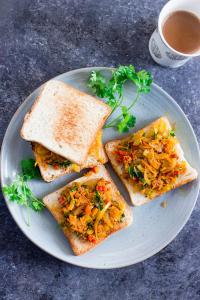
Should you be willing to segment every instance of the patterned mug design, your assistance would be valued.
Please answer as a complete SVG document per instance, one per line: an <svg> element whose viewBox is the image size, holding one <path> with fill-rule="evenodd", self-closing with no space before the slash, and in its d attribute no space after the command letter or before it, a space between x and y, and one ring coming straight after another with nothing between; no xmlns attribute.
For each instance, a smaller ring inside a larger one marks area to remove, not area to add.
<svg viewBox="0 0 200 300"><path fill-rule="evenodd" d="M159 59L163 58L162 57L161 53L158 46L157 45L154 38L152 38L151 44L151 48L152 52L155 56L156 57Z"/></svg>
<svg viewBox="0 0 200 300"><path fill-rule="evenodd" d="M163 66L175 68L179 67L185 64L190 58L191 57L184 56L180 54L178 54L167 46L162 39L162 38L159 33L158 29L156 29L153 33L150 39L149 44L149 50L151 55L154 60L154 61Z"/></svg>
<svg viewBox="0 0 200 300"><path fill-rule="evenodd" d="M170 52L169 53L168 51L164 53L168 56L166 57L170 58L172 60L185 60L186 58L186 57L176 54L174 54Z"/></svg>

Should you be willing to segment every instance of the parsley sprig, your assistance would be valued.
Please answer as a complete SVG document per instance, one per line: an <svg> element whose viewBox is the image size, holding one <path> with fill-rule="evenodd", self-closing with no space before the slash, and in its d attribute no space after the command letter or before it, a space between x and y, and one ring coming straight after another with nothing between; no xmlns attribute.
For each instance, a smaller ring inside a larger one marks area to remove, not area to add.
<svg viewBox="0 0 200 300"><path fill-rule="evenodd" d="M104 77L101 72L97 71L92 71L89 77L88 85L95 95L96 94L99 98L104 98L106 103L112 108L112 115L118 108L122 111L117 117L105 125L105 128L109 128L113 127L118 129L119 132L128 132L130 128L134 127L136 122L136 117L130 112L131 110L138 100L141 94L150 92L152 80L152 77L150 73L144 70L137 72L132 64L128 66L120 66L116 69L111 71L112 75L109 80ZM131 104L127 107L123 105L124 96L123 95L123 87L126 81L131 81L136 87L136 95Z"/></svg>
<svg viewBox="0 0 200 300"><path fill-rule="evenodd" d="M17 175L13 182L9 185L5 185L2 190L3 190L4 195L8 197L9 200L15 202L20 205L25 206L27 209L27 223L28 227L30 225L29 208L33 209L34 211L39 212L43 210L45 206L41 199L39 199L33 195L33 194L28 184L28 181L32 179L41 178L41 176L38 167L35 167L35 160L33 159L26 159L21 161L21 165L22 173L21 175Z"/></svg>

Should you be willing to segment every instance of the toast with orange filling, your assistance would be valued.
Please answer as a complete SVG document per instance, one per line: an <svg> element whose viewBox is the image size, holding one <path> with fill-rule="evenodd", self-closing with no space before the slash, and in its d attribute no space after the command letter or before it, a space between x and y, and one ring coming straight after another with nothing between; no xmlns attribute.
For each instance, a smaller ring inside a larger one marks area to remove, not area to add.
<svg viewBox="0 0 200 300"><path fill-rule="evenodd" d="M80 255L92 249L115 232L131 224L132 220L132 215L130 207L126 203L108 173L105 167L102 165L97 167L82 177L68 184L64 187L44 197L43 201L56 220L61 226L63 231L69 242L75 255Z"/></svg>
<svg viewBox="0 0 200 300"><path fill-rule="evenodd" d="M74 163L42 146L41 144L36 143L32 143L32 148L36 161L36 163L39 167L42 176L45 181L49 182L61 176L74 172L79 172L83 169L87 168L91 168L101 164L105 164L108 160L107 156L104 149L102 142L102 129L97 134L95 140L90 148L86 161L81 165Z"/></svg>
<svg viewBox="0 0 200 300"><path fill-rule="evenodd" d="M180 144L167 118L165 117L161 117L149 125L135 133L128 136L120 140L114 140L107 143L105 147L108 156L114 169L125 185L130 195L132 203L137 206L141 205L150 201L156 197L185 184L197 178L197 172L186 160Z"/></svg>
<svg viewBox="0 0 200 300"><path fill-rule="evenodd" d="M44 180L48 182L62 175L72 172L76 172L87 167L92 167L106 162L107 158L102 143L102 128L111 111L110 107L101 101L87 94L82 92L63 82L55 80L51 80L43 86L41 91L30 111L26 114L21 131L22 138L31 142L34 154Z"/></svg>

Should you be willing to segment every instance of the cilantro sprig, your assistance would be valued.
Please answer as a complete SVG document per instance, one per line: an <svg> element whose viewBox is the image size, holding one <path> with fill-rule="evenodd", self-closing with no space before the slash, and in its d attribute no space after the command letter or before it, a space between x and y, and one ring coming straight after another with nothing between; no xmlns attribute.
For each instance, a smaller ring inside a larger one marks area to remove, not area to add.
<svg viewBox="0 0 200 300"><path fill-rule="evenodd" d="M136 117L134 115L130 114L127 108L128 107L122 106L122 112L123 118L117 125L118 130L120 133L123 132L128 132L130 127L131 128L134 127L136 122Z"/></svg>
<svg viewBox="0 0 200 300"><path fill-rule="evenodd" d="M36 163L34 159L30 158L31 159L27 159L21 160L21 167L23 176L27 178L27 180L35 179L40 178L41 178L41 175L38 167L35 166L35 162Z"/></svg>
<svg viewBox="0 0 200 300"><path fill-rule="evenodd" d="M22 173L19 175L17 175L13 182L9 185L5 185L2 189L5 196L7 196L10 201L15 202L20 205L25 206L27 209L27 225L30 225L29 208L33 209L34 211L39 212L43 210L45 206L41 199L39 199L33 195L33 194L28 184L28 181L32 179L36 179L41 178L40 171L39 173L39 168L35 166L35 160L33 159L26 159L21 161L21 165Z"/></svg>
<svg viewBox="0 0 200 300"><path fill-rule="evenodd" d="M88 84L89 88L93 91L94 94L101 98L104 98L106 103L112 108L112 113L119 108L121 111L117 117L105 125L105 128L109 128L113 127L118 129L119 132L127 132L131 128L135 126L136 121L136 117L130 112L131 110L138 100L141 94L150 92L152 81L152 77L150 73L144 70L137 72L132 64L128 66L120 66L116 69L111 71L112 74L109 80L99 71L92 71L89 77ZM124 96L123 93L123 88L126 81L132 82L136 87L136 95L131 104L127 107L123 105Z"/></svg>

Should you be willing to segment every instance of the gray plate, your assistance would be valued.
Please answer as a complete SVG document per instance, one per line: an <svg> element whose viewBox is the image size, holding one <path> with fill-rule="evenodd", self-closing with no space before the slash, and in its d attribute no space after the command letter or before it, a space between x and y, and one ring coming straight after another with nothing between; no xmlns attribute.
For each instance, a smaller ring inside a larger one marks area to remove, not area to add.
<svg viewBox="0 0 200 300"><path fill-rule="evenodd" d="M115 234L108 239L91 252L79 257L74 256L67 241L54 220L47 210L41 213L30 212L30 224L29 228L25 223L27 210L5 199L10 212L16 222L25 235L34 243L42 249L52 255L66 262L81 266L92 268L114 268L126 266L142 261L156 253L172 241L185 224L189 217L194 207L198 195L199 185L199 180L194 181L155 200L148 204L141 207L133 208L133 224L129 227ZM172 123L176 122L176 132L184 150L186 158L199 172L200 160L198 144L193 130L188 120L182 110L172 98L157 85L153 84L151 93L142 96L137 104L134 108L134 113L137 117L137 126L133 129L135 131L162 115L166 115ZM1 179L2 185L9 184L19 172L19 164L22 159L32 156L31 148L29 144L21 139L19 133L25 113L29 110L40 89L36 89L19 108L13 117L9 125L5 135L2 147L1 160ZM71 71L55 78L64 81L83 91L89 92L86 85L87 78L92 69L101 69L105 74L109 74L107 68L88 68ZM42 197L47 194L62 186L67 182L78 177L76 173L61 178L51 183L46 183L41 180L31 181L31 188L37 197ZM134 89L131 85L127 84L125 88L125 95L126 101L130 103L133 98L135 93ZM129 198L123 186L120 181L109 166L108 167L114 180L129 203ZM107 129L104 132L104 142L111 139L119 137L118 131ZM167 206L164 210L160 205L163 200L167 200Z"/></svg>

